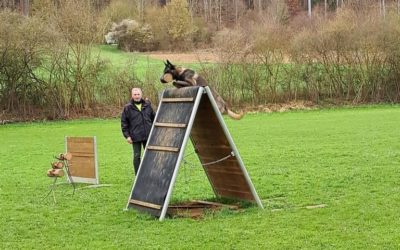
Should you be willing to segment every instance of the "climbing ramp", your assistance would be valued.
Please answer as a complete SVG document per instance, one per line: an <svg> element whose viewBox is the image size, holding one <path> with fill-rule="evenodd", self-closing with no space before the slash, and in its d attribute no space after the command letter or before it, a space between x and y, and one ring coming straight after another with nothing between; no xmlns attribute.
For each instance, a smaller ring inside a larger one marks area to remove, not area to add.
<svg viewBox="0 0 400 250"><path fill-rule="evenodd" d="M178 89L168 89L163 92L155 119L148 141L141 164L132 188L131 194L128 200L127 208L132 208L149 213L163 220L166 214L173 188L184 153L187 142L190 138L201 163L216 196L219 197L230 198L254 202L262 209L262 204L241 159L238 151L230 135L211 92L209 87L187 87Z"/></svg>

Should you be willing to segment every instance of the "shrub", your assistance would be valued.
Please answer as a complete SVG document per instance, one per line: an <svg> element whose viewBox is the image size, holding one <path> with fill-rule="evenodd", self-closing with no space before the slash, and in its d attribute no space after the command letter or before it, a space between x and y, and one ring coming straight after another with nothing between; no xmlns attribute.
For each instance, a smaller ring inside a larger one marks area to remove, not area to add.
<svg viewBox="0 0 400 250"><path fill-rule="evenodd" d="M114 24L111 31L107 34L106 38L111 39L109 40L118 44L119 48L126 51L147 51L153 49L154 45L154 37L150 26L146 24L141 26L134 20L124 19L118 24Z"/></svg>
<svg viewBox="0 0 400 250"><path fill-rule="evenodd" d="M52 36L45 25L39 20L35 18L26 18L16 13L4 11L0 13L0 100L1 108L10 112L16 111L20 111L20 116L24 116L31 112L35 105L40 105L43 103L42 92L44 87L43 83L40 79L37 71L43 64L46 54L45 52L52 41Z"/></svg>
<svg viewBox="0 0 400 250"><path fill-rule="evenodd" d="M191 21L190 13L188 7L187 0L171 0L165 7L164 22L165 26L171 46L170 48L174 50L174 49L178 48L181 50L187 48L191 45L192 37L193 33L195 32L196 28Z"/></svg>

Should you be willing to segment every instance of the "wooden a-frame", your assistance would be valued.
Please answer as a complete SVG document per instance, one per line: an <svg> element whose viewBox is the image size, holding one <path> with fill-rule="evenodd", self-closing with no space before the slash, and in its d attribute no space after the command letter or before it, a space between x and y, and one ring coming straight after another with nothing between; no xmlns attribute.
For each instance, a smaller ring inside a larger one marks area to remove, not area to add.
<svg viewBox="0 0 400 250"><path fill-rule="evenodd" d="M181 161L182 161L186 145L190 137L201 163L216 196L254 202L261 208L263 207L244 165L237 149L226 126L209 87L189 87L177 89L169 89L164 91L149 137L139 169L133 185L131 193L128 199L127 208L134 208L138 210L147 212L158 217L161 222L165 217Z"/></svg>

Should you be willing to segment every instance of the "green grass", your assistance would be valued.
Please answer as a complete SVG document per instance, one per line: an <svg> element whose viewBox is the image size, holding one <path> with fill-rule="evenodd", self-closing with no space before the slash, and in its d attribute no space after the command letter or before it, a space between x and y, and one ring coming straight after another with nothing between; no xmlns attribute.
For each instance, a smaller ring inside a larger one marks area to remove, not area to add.
<svg viewBox="0 0 400 250"><path fill-rule="evenodd" d="M120 50L114 45L100 45L94 48L94 52L99 53L101 58L110 62L112 66L113 71L117 70L121 70L129 66L133 63L134 68L135 72L141 79L145 78L146 74L150 74L154 73L161 76L163 72L164 66L163 60L154 59L147 55L142 53L130 52L125 52ZM201 65L198 63L190 63L183 66L192 68L199 69ZM204 63L203 66L213 65L214 64ZM180 62L172 62L179 65L180 65Z"/></svg>
<svg viewBox="0 0 400 250"><path fill-rule="evenodd" d="M145 79L146 74L150 74L155 73L161 76L164 65L161 60L153 59L146 55L139 53L134 53L136 52L129 53L119 50L116 46L112 45L101 45L94 48L94 51L99 54L102 59L107 61L111 63L111 71L134 70L136 75L141 79Z"/></svg>
<svg viewBox="0 0 400 250"><path fill-rule="evenodd" d="M130 193L132 182L131 149L121 137L119 120L89 120L19 124L0 126L0 249L138 249L142 248L195 249L392 249L400 249L400 220L399 216L400 196L400 106L372 106L366 107L265 114L249 114L239 121L225 120L265 208L250 207L240 212L224 211L220 213L210 214L199 220L183 218L166 220L162 222L133 210L123 211ZM53 204L51 196L43 200L52 181L45 175L54 154L64 151L64 135L73 136L97 136L100 182L113 186L94 189L79 190L74 196L70 185L60 185L56 192L57 204ZM196 167L183 166L178 177L173 195L174 202L190 199L213 199L211 188L197 163ZM326 204L326 208L304 209L306 205ZM194 163L196 158L192 155L187 158Z"/></svg>

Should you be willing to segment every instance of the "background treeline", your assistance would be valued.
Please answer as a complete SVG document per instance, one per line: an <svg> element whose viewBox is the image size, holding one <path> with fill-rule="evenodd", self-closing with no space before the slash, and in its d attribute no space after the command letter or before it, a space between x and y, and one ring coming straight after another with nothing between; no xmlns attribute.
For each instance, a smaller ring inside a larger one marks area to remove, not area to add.
<svg viewBox="0 0 400 250"><path fill-rule="evenodd" d="M113 22L120 22L125 19L133 19L151 35L145 38L153 44L147 48L179 51L200 48L209 48L217 55L218 63L211 65L201 63L195 66L224 97L236 107L244 108L273 103L307 100L316 103L331 103L400 102L400 21L398 1L387 1L384 6L381 1L320 1L320 7L315 7L311 19L306 12L301 12L304 1L211 1L207 0L199 1L174 0L170 1L77 1L34 0L30 2L29 17L4 7L4 0L0 17L0 120L13 116L23 120L37 116L49 118L66 118L77 115L114 115L129 98L129 89L133 86L141 86L152 100L157 100L157 92L164 87L157 84L162 67L161 63L155 67L136 64L134 57L131 63L117 67L100 55L101 50L96 45L104 43L104 35L110 30ZM125 43L144 44L138 42L138 30L129 30L121 40ZM300 10L295 15L290 12L293 2ZM123 46L119 47L136 50L134 46Z"/></svg>

